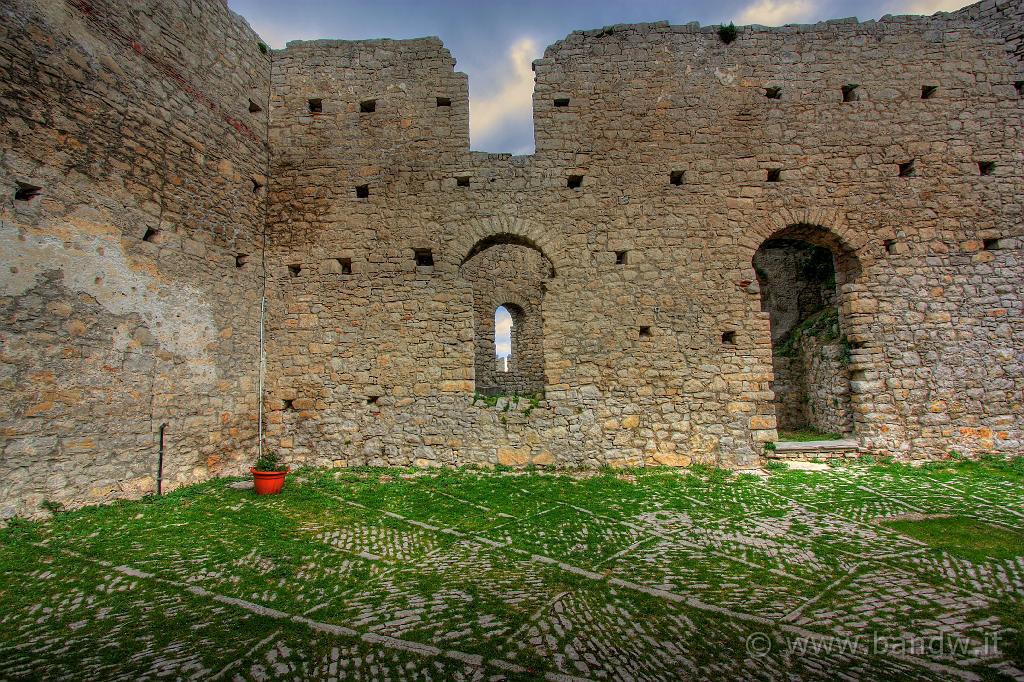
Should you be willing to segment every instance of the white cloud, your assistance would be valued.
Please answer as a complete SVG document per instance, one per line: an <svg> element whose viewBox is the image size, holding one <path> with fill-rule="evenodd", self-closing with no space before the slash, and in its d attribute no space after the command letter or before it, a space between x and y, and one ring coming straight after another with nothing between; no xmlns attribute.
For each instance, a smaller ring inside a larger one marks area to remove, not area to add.
<svg viewBox="0 0 1024 682"><path fill-rule="evenodd" d="M470 101L470 116L471 138L482 139L510 120L532 117L532 98L534 83L532 60L541 54L535 41L530 38L523 38L513 43L509 49L507 57L510 67L508 71L509 77L496 92L488 96L473 96Z"/></svg>
<svg viewBox="0 0 1024 682"><path fill-rule="evenodd" d="M907 14L930 15L942 11L948 12L957 10L971 3L971 0L904 0L894 4L891 13L902 14Z"/></svg>
<svg viewBox="0 0 1024 682"><path fill-rule="evenodd" d="M505 308L499 306L495 313L495 348L497 357L505 357L511 355L511 336L512 318Z"/></svg>
<svg viewBox="0 0 1024 682"><path fill-rule="evenodd" d="M816 8L814 3L809 0L757 0L745 8L735 23L740 25L755 24L770 26L777 26L789 23L795 23L811 21Z"/></svg>

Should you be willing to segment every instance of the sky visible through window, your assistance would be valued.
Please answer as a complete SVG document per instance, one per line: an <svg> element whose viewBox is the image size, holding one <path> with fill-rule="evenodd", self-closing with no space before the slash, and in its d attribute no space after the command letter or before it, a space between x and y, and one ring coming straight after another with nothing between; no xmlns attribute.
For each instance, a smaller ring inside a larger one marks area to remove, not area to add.
<svg viewBox="0 0 1024 682"><path fill-rule="evenodd" d="M505 307L499 306L495 312L495 349L496 357L509 357L511 354L511 335L512 319L510 314Z"/></svg>
<svg viewBox="0 0 1024 682"><path fill-rule="evenodd" d="M532 110L533 60L543 57L544 48L572 32L617 24L666 20L675 25L696 21L706 25L734 22L737 26L755 24L773 26L855 16L863 20L876 19L885 14L924 14L954 10L969 4L971 0L630 0L583 0L552 2L545 0L376 0L370 3L341 0L227 0L231 9L243 16L270 47L281 50L289 40L440 37L457 61L456 69L469 75L471 148L482 151L527 154L534 152Z"/></svg>

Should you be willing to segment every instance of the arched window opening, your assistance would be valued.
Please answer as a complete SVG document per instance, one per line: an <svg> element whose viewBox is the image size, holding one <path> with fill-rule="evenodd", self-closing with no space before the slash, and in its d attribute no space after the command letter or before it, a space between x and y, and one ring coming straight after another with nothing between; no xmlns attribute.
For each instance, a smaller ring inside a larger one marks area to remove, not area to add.
<svg viewBox="0 0 1024 682"><path fill-rule="evenodd" d="M503 304L495 309L494 322L494 332L496 367L497 372L508 372L510 359L513 351L512 342L513 319L507 308Z"/></svg>
<svg viewBox="0 0 1024 682"><path fill-rule="evenodd" d="M816 238L818 229L825 238L831 234L821 228L793 226L763 243L752 260L760 286L762 310L768 312L770 320L776 418L781 439L824 439L839 438L854 432L850 377L851 346L840 314L839 285L856 278L859 268L856 257L834 240Z"/></svg>
<svg viewBox="0 0 1024 682"><path fill-rule="evenodd" d="M481 240L461 266L461 276L472 285L473 299L475 355L474 362L475 392L484 395L533 395L545 391L543 301L547 282L552 275L551 263L540 251L529 245Z"/></svg>

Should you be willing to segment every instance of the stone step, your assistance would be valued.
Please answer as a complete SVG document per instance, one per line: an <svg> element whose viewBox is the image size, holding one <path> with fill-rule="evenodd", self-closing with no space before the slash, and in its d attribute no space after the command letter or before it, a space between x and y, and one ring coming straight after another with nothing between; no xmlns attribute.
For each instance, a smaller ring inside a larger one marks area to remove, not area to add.
<svg viewBox="0 0 1024 682"><path fill-rule="evenodd" d="M861 452L858 441L854 439L839 439L835 440L809 441L805 442L782 441L776 443L776 450L767 453L768 459L805 460L817 458L823 459L857 457Z"/></svg>

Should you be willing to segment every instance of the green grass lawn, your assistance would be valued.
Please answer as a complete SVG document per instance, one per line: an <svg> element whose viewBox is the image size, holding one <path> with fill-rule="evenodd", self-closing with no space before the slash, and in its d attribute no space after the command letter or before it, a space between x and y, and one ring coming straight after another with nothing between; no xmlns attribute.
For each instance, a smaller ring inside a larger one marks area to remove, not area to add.
<svg viewBox="0 0 1024 682"><path fill-rule="evenodd" d="M830 440L838 440L843 438L843 434L836 432L821 432L809 427L796 430L779 430L779 442L806 442Z"/></svg>
<svg viewBox="0 0 1024 682"><path fill-rule="evenodd" d="M158 497L58 514L46 522L14 521L0 533L0 679L296 679L447 680L767 678L1011 679L1024 669L1024 461L985 460L924 465L855 464L817 473L773 469L768 478L697 467L686 471L657 468L572 475L537 471L357 469L302 470L290 476L282 496L258 497L232 479L217 480Z"/></svg>

